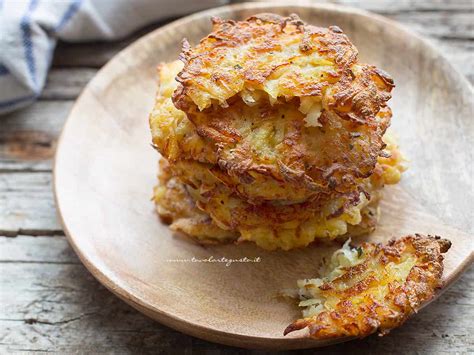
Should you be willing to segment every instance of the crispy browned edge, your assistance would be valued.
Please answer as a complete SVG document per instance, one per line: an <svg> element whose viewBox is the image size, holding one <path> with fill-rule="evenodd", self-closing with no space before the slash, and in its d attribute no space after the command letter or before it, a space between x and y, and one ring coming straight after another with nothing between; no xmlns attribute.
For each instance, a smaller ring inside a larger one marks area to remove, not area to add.
<svg viewBox="0 0 474 355"><path fill-rule="evenodd" d="M415 234L391 241L385 246L378 244L364 243L361 248L370 250L369 258L380 257L381 262L385 264L400 257L406 245L411 244L418 261L412 268L404 284L397 288L390 289L385 300L392 308L385 304L381 305L374 302L367 302L364 312L357 312L361 307L353 308L349 300L338 303L334 311L325 311L313 317L300 319L289 325L284 331L284 335L294 331L309 327L309 337L320 339L334 338L347 336L362 338L378 331L380 335L385 335L392 329L400 326L425 303L433 298L436 289L442 286L441 279L443 271L443 258L442 253L446 253L452 245L450 241L437 236ZM367 262L346 269L346 273L339 278L350 278L365 271ZM363 291L371 281L367 278L353 286L348 292L348 296L352 296ZM331 289L331 281L319 286L323 289Z"/></svg>

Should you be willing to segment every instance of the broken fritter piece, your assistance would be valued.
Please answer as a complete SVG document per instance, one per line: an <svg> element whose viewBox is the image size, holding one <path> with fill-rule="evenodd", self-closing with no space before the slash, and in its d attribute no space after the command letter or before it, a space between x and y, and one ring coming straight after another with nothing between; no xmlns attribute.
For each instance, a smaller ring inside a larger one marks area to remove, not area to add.
<svg viewBox="0 0 474 355"><path fill-rule="evenodd" d="M299 306L304 308L303 317L288 326L283 335L308 327L310 337L320 339L343 337L364 337L378 331L382 335L399 326L410 316L418 311L421 305L432 298L436 289L440 287L443 270L443 253L447 252L451 245L450 241L437 237L415 234L391 241L386 245L364 243L359 247L352 249L347 241L343 247L334 253L322 273L323 278L298 280L298 294L300 300Z"/></svg>

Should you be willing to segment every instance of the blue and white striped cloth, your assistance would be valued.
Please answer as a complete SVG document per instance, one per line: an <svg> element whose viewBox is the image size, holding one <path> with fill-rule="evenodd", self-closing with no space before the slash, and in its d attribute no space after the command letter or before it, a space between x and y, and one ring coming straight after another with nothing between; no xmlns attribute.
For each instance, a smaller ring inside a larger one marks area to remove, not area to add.
<svg viewBox="0 0 474 355"><path fill-rule="evenodd" d="M121 38L145 25L161 19L193 12L205 8L224 4L228 0L61 0L0 0L0 114L16 110L33 102L40 94L45 82L57 40L71 41L112 40Z"/></svg>

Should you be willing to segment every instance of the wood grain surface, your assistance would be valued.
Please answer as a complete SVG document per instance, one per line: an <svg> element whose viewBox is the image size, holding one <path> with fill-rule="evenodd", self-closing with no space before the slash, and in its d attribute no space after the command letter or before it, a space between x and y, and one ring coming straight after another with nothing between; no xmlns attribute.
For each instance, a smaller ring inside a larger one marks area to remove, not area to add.
<svg viewBox="0 0 474 355"><path fill-rule="evenodd" d="M70 353L83 352L105 352L126 353L165 352L178 348L190 351L197 351L239 353L239 350L207 342L178 333L147 318L119 300L95 281L79 262L65 240L56 217L51 190L51 162L58 134L74 100L85 84L108 59L151 27L125 40L111 44L61 44L58 49L46 89L38 102L27 109L0 118L0 262L3 270L0 279L1 301L0 352L51 351ZM323 349L335 354L349 351L357 353L379 352L426 353L439 353L452 352L469 353L474 351L473 297L474 273L470 270L438 300L424 309L404 326L384 338L372 337L348 344L342 344ZM368 1L341 1L351 5L370 9L402 22L430 39L457 68L472 81L474 77L472 44L473 36L472 21L468 21L472 13L472 3L468 1Z"/></svg>

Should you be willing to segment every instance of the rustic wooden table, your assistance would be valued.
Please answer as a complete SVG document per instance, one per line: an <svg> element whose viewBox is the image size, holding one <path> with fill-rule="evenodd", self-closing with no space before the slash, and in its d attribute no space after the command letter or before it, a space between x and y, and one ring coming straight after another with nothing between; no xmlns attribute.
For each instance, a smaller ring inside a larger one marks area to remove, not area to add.
<svg viewBox="0 0 474 355"><path fill-rule="evenodd" d="M98 283L81 264L68 244L56 215L51 186L52 174L51 170L57 137L74 101L84 86L111 57L138 37L156 27L155 25L120 42L89 44L59 44L46 87L37 103L26 109L0 118L0 290L2 306L0 310L0 353L21 352L100 353L105 352L124 353L171 352L182 349L188 352L243 352L241 350L210 343L182 334L152 321L118 299ZM334 346L320 350L334 353L347 352L358 353L443 353L447 352L474 353L474 270L470 269L441 297L400 328L383 338L372 336L362 340ZM472 83L474 79L474 20L472 0L443 1L439 0L373 1L348 0L331 2L348 4L377 12L403 23L432 41Z"/></svg>

